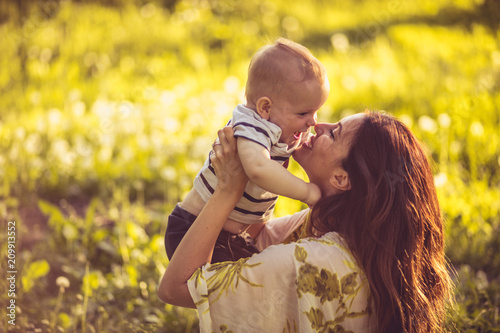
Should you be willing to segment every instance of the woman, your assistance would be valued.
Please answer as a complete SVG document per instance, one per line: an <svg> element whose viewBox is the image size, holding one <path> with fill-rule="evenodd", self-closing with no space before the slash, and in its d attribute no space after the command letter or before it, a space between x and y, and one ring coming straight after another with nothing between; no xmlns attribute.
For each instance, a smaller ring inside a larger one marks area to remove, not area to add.
<svg viewBox="0 0 500 333"><path fill-rule="evenodd" d="M286 245L270 246L261 253L240 261L208 265L215 240L225 220L242 193L247 179L238 163L234 139L230 127L219 131L221 146L215 146L212 159L220 180L216 192L184 238L167 268L159 287L159 296L163 301L182 306L199 307L201 331L324 332L441 332L445 315L445 303L449 296L450 282L444 257L444 239L443 224L429 163L421 146L406 126L387 114L368 112L344 118L337 124L316 124L316 136L294 153L294 157L307 173L310 180L322 189L322 198L310 211L308 222L310 232L314 237ZM297 219L305 220L306 211L270 223L258 237L265 246L281 241L290 232L272 232L297 224Z"/></svg>

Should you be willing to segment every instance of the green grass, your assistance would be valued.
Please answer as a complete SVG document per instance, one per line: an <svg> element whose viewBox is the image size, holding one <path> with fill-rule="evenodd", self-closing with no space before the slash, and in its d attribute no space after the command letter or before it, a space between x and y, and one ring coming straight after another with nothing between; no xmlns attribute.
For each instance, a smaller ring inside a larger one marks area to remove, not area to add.
<svg viewBox="0 0 500 333"><path fill-rule="evenodd" d="M304 44L326 65L331 87L330 98L319 114L320 121L333 121L366 108L389 111L408 124L426 146L432 159L439 198L447 224L447 255L454 268L456 306L449 313L447 325L452 332L499 332L500 274L500 38L498 6L492 0L432 1L315 1L306 3L285 1L177 1L151 2L122 0L67 2L27 2L23 10L8 2L0 6L0 217L16 223L17 314L15 328L2 319L3 329L15 331L72 332L183 332L198 331L196 311L164 305L156 297L157 282L168 263L162 246L167 214L187 192L209 149L217 129L224 125L236 104L242 101L248 63L255 50L281 35ZM302 204L281 197L275 212L278 216L300 210ZM7 304L8 281L3 276L0 280L0 304ZM0 231L2 257L7 258L7 227ZM306 176L295 163L290 170L302 177ZM0 263L1 271L7 271L7 260Z"/></svg>

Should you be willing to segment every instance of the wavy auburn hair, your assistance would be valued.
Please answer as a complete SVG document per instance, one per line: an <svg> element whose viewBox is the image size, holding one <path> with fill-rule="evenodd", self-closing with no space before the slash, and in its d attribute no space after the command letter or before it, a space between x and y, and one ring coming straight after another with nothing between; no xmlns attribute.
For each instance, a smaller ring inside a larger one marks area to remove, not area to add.
<svg viewBox="0 0 500 333"><path fill-rule="evenodd" d="M339 194L323 198L314 206L311 217L311 231L320 232L335 231L341 235L365 272L369 283L378 321L380 332L434 332L443 330L447 302L450 298L451 285L444 253L444 227L435 189L430 165L423 148L409 129L402 123L388 114L367 111L354 138L349 152L342 165L349 175L352 189Z"/></svg>

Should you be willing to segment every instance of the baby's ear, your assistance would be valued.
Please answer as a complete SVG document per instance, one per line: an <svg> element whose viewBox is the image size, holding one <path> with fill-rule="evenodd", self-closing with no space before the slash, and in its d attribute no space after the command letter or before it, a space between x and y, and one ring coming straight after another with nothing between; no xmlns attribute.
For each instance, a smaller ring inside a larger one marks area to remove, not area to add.
<svg viewBox="0 0 500 333"><path fill-rule="evenodd" d="M271 111L272 101L269 97L265 96L258 98L256 105L256 110L259 115L264 119L269 120Z"/></svg>

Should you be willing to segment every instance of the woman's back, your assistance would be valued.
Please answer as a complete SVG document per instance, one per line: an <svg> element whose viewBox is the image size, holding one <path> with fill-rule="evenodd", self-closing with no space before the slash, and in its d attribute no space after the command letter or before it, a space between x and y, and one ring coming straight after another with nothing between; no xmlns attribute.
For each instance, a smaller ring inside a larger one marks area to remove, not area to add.
<svg viewBox="0 0 500 333"><path fill-rule="evenodd" d="M200 327L202 332L218 331L224 328L228 331L239 332L377 332L377 321L371 301L368 283L363 272L358 266L339 236L335 233L329 233L318 239L310 238L286 245L271 246L260 254L237 262L226 262L205 266L197 271L189 282L189 289L197 305L200 317Z"/></svg>

